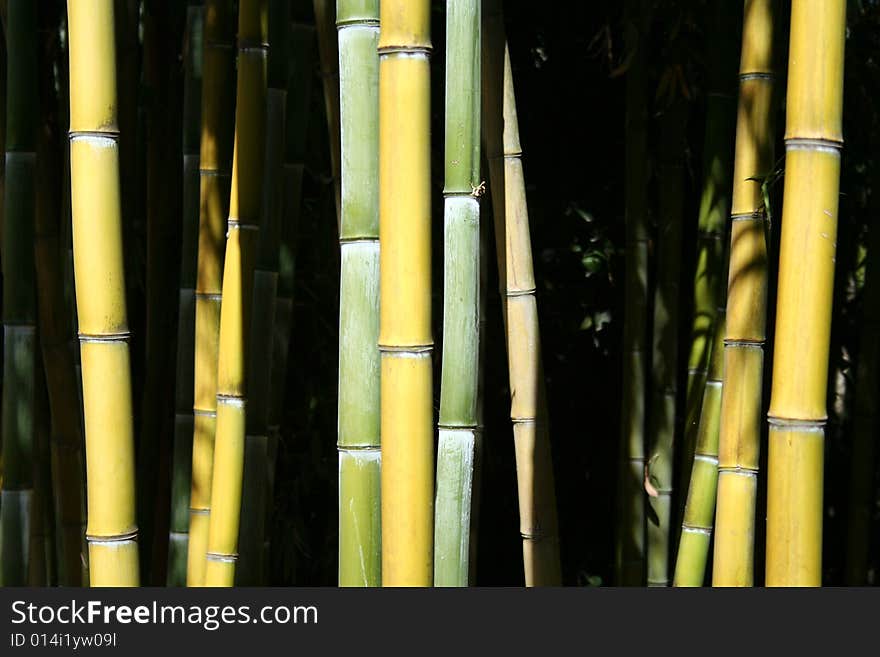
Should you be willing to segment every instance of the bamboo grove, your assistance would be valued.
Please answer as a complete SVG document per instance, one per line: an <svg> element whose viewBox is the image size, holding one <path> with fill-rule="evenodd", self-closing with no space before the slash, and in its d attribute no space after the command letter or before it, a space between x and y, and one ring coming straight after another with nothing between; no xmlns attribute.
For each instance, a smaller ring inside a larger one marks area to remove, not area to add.
<svg viewBox="0 0 880 657"><path fill-rule="evenodd" d="M879 3L875 0L603 1L532 13L528 4L496 0L46 0L0 0L0 142L0 252L3 332L0 455L0 584L7 586L243 586L328 584L342 587L591 586L807 586L877 584L880 544L877 431L880 227Z"/></svg>

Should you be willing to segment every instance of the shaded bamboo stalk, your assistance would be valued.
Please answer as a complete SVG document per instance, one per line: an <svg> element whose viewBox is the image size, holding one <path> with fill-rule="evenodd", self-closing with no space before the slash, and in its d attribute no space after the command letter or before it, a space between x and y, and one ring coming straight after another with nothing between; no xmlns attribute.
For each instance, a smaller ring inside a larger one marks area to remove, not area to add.
<svg viewBox="0 0 880 657"><path fill-rule="evenodd" d="M745 0L744 11L731 217L730 252L724 357L725 361L719 444L719 467L712 584L718 586L750 586L753 582L755 511L761 430L763 351L766 338L767 258L767 210L764 206L762 182L771 172L773 164L773 91L775 80L773 68L773 45L775 0Z"/></svg>
<svg viewBox="0 0 880 657"><path fill-rule="evenodd" d="M842 141L842 117L846 0L792 0L785 139L786 160L776 322L769 422L766 582L768 586L820 586L822 578L822 545L824 446L828 365Z"/></svg>
<svg viewBox="0 0 880 657"><path fill-rule="evenodd" d="M737 102L737 59L742 11L737 2L722 2L716 4L708 37L711 44L706 101L706 120L703 144L703 182L698 221L696 264L693 287L693 317L691 326L686 389L684 426L680 468L679 490L687 490L699 427L703 397L712 352L716 321L725 285L726 222L730 212Z"/></svg>
<svg viewBox="0 0 880 657"><path fill-rule="evenodd" d="M496 246L506 334L511 396L511 418L513 425L521 535L523 540L524 579L527 586L560 585L561 578L555 489L540 349L540 340L526 196L512 72L507 48L500 2L487 0L483 14L483 109L486 155L489 162Z"/></svg>
<svg viewBox="0 0 880 657"><path fill-rule="evenodd" d="M341 178L339 364L338 434L337 439L339 478L339 560L338 581L340 586L378 586L382 584L381 522L380 382L379 333L379 58L377 50L379 39L379 1L359 2L340 0L337 4L337 23L339 31L339 67L341 134Z"/></svg>
<svg viewBox="0 0 880 657"><path fill-rule="evenodd" d="M677 554L673 585L679 587L697 587L703 585L712 533L718 476L718 452L724 357L725 308L721 306L714 314L715 332L708 344L712 348L702 399L700 418Z"/></svg>
<svg viewBox="0 0 880 657"><path fill-rule="evenodd" d="M654 295L652 368L652 385L650 401L650 454L645 466L645 488L648 492L647 507L647 586L667 586L669 582L672 516L673 477L676 451L675 436L678 426L676 403L679 386L678 363L683 216L684 172L684 126L687 114L684 98L676 98L660 117L661 153L658 164L658 246L656 284Z"/></svg>
<svg viewBox="0 0 880 657"><path fill-rule="evenodd" d="M199 216L199 144L203 29L203 6L190 4L187 8L187 21L184 46L184 84L182 149L183 171L183 190L181 212L181 252L175 387L175 415L166 586L184 586L186 582L189 538L189 518L194 418L193 409L195 321L195 292L197 272Z"/></svg>
<svg viewBox="0 0 880 657"><path fill-rule="evenodd" d="M57 582L56 542L54 529L55 523L53 508L51 456L50 451L50 418L45 375L41 360L37 357L35 371L34 490L31 511L32 515L30 524L31 530L28 582L30 586L55 586ZM38 333L37 350L42 352Z"/></svg>
<svg viewBox="0 0 880 657"><path fill-rule="evenodd" d="M62 88L60 98L55 95L54 81L45 77L41 81L41 98L47 120L38 134L37 178L38 194L36 202L35 250L38 320L43 367L46 377L50 423L50 499L53 503L54 529L57 547L57 582L63 586L80 586L83 581L85 517L85 503L82 423L78 377L70 345L75 329L70 306L65 291L68 273L64 268L67 246L62 244L61 229L69 219L69 181L66 142L62 148L60 129L68 124L66 90ZM51 64L44 55L39 62L43 67Z"/></svg>
<svg viewBox="0 0 880 657"><path fill-rule="evenodd" d="M480 140L481 0L449 0L446 10L445 165L444 210L445 217L443 343L434 529L434 586L467 586L471 580L471 537L473 528L475 471L480 428L478 416L481 338L480 327L480 198L483 188L480 177Z"/></svg>
<svg viewBox="0 0 880 657"><path fill-rule="evenodd" d="M338 45L334 4L334 0L314 0L314 9L320 62L330 146L331 173L334 189L337 214L337 220L341 222L341 152L340 129L340 85L338 65Z"/></svg>
<svg viewBox="0 0 880 657"><path fill-rule="evenodd" d="M852 423L852 449L850 465L846 561L846 585L859 586L868 584L872 518L874 503L874 475L876 462L875 431L877 422L875 401L880 393L880 381L877 376L880 363L880 227L875 223L869 227L864 285L862 299L863 310L859 336L859 351L856 372L854 409ZM871 197L876 202L869 207L877 212L876 196Z"/></svg>
<svg viewBox="0 0 880 657"><path fill-rule="evenodd" d="M623 389L622 393L620 459L618 476L615 578L617 585L642 586L646 576L645 546L646 530L645 497L643 485L645 462L646 400L646 381L648 362L648 321L649 215L647 195L648 170L646 77L648 17L645 0L630 0L627 4L627 19L626 47L631 56L626 82L625 192L626 196L625 218L626 250L624 294L626 303L623 332Z"/></svg>
<svg viewBox="0 0 880 657"><path fill-rule="evenodd" d="M187 586L200 586L204 584L212 479L217 406L216 401L222 276L227 214L229 207L229 183L233 144L232 139L234 95L234 47L232 42L234 25L230 0L207 0L204 11L204 34L202 60L201 133L200 138L199 173L200 186L198 247L195 298L195 339L193 433L187 577Z"/></svg>
<svg viewBox="0 0 880 657"><path fill-rule="evenodd" d="M219 351L217 371L217 413L205 580L206 586L232 586L234 582L238 548L246 429L247 375L254 278L261 213L262 183L264 171L267 80L267 0L241 0L239 7L238 30L238 52L235 131L227 239L222 288L223 299L220 314Z"/></svg>
<svg viewBox="0 0 880 657"><path fill-rule="evenodd" d="M27 584L31 552L30 541L35 528L31 524L42 521L38 501L34 496L35 389L37 337L36 332L36 300L34 274L35 182L37 126L36 120L39 104L36 63L37 59L36 5L28 0L8 0L5 19L7 55L5 64L7 68L5 149L6 179L2 246L4 347L3 352L2 423L2 490L0 494L0 586L18 586Z"/></svg>
<svg viewBox="0 0 880 657"><path fill-rule="evenodd" d="M292 22L288 44L290 49L285 126L285 151L284 155L278 284L275 306L275 319L272 339L273 349L269 406L269 428L268 454L269 483L267 494L267 527L271 524L274 493L274 479L277 457L281 439L281 427L293 315L295 259L298 221L301 210L302 187L312 88L315 41L314 25ZM264 564L268 565L270 560L268 535L264 548Z"/></svg>
<svg viewBox="0 0 880 657"><path fill-rule="evenodd" d="M271 47L268 54L264 178L262 184L261 217L254 282L248 375L248 401L242 497L242 512L238 543L238 564L236 570L236 585L256 585L265 583L264 549L266 530L269 483L269 413L274 324L275 320L283 204L283 165L285 150L285 128L289 51L287 41L290 20L288 0L269 0L268 15L268 36Z"/></svg>
<svg viewBox="0 0 880 657"><path fill-rule="evenodd" d="M426 0L383 0L380 7L379 72L379 150L380 316L379 347L380 351L382 466L381 472L382 582L384 586L431 586L433 578L433 509L434 463L432 372L433 340L431 326L430 81L430 3Z"/></svg>
<svg viewBox="0 0 880 657"><path fill-rule="evenodd" d="M137 527L135 519L135 474L130 369L120 208L118 134L116 119L116 84L113 0L69 0L68 5L70 68L70 150L75 279L81 353L86 445L89 561L91 586L135 586L139 584Z"/></svg>

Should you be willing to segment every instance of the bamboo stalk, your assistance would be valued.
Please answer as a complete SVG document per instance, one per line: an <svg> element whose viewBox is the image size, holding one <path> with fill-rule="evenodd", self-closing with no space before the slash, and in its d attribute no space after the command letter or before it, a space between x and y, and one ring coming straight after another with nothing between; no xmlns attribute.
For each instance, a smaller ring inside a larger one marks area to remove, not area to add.
<svg viewBox="0 0 880 657"><path fill-rule="evenodd" d="M246 427L248 349L258 235L260 226L261 186L264 170L267 79L267 0L242 0L239 7L238 34L238 70L236 100L236 117L227 243L224 267L217 375L217 414L205 581L206 586L232 586L234 582L239 533Z"/></svg>
<svg viewBox="0 0 880 657"><path fill-rule="evenodd" d="M726 220L730 213L732 169L734 152L737 98L736 89L736 73L739 29L742 13L736 2L716 3L708 36L712 47L706 98L706 120L703 145L703 183L698 221L696 264L693 287L693 316L691 326L686 389L684 425L679 490L688 489L707 378L717 316L723 296L725 271L724 266Z"/></svg>
<svg viewBox="0 0 880 657"><path fill-rule="evenodd" d="M337 24L339 31L339 69L341 133L341 184L339 358L338 449L339 475L339 561L338 580L340 586L379 586L382 582L381 521L380 381L379 332L379 77L379 1L340 0L337 4Z"/></svg>
<svg viewBox="0 0 880 657"><path fill-rule="evenodd" d="M57 98L53 80L47 78L41 82L41 97L48 120L38 135L36 174L39 192L36 202L36 218L34 247L38 293L37 300L39 340L48 391L48 406L50 421L50 462L51 480L48 497L54 504L55 534L57 541L57 582L64 586L80 586L83 581L85 515L83 469L83 439L78 378L70 345L75 330L64 288L67 283L62 261L68 250L61 244L60 227L69 219L69 186L64 186L62 180L67 177L67 160L63 157L59 132L62 125L69 125L66 114L66 90L62 89L62 97ZM40 59L40 66L48 66L54 63L43 53Z"/></svg>
<svg viewBox="0 0 880 657"><path fill-rule="evenodd" d="M824 429L827 420L826 397L842 138L843 60L846 24L846 2L842 0L815 1L792 0L786 121L786 169L781 238L775 342L769 421L766 581L768 586L819 586L822 578L822 548Z"/></svg>
<svg viewBox="0 0 880 657"><path fill-rule="evenodd" d="M679 587L697 587L703 585L713 526L718 474L718 448L723 377L724 355L725 309L721 306L714 314L715 332L708 344L712 348L702 401L700 418L677 554L673 585Z"/></svg>
<svg viewBox="0 0 880 657"><path fill-rule="evenodd" d="M120 216L119 169L116 118L116 86L113 0L68 0L68 12L70 63L70 132L72 211L76 294L81 347L87 466L88 537L91 586L139 584L135 493L130 368L122 248L122 226Z"/></svg>
<svg viewBox="0 0 880 657"><path fill-rule="evenodd" d="M678 336L680 317L680 286L682 251L684 172L683 154L686 107L682 98L676 98L660 117L661 151L658 166L659 187L657 280L654 296L652 368L652 387L650 401L650 454L645 467L645 487L649 494L647 502L647 586L665 586L669 585L673 482L673 472L675 460L675 435L678 429L677 404L678 385Z"/></svg>
<svg viewBox="0 0 880 657"><path fill-rule="evenodd" d="M239 533L239 557L236 575L236 585L255 585L263 583L267 514L261 511L266 508L269 484L269 413L272 357L280 249L283 165L285 146L285 130L288 58L289 0L270 0L268 10L268 36L271 48L268 54L265 150L265 171L262 189L261 218L253 292L254 296L248 376L248 404L242 497L242 508L248 510L242 517Z"/></svg>
<svg viewBox="0 0 880 657"><path fill-rule="evenodd" d="M775 0L747 0L744 4L743 30L731 216L730 255L724 356L725 360L719 443L719 469L712 583L716 586L750 586L753 582L755 510L761 429L763 354L766 335L767 255L767 216L761 186L773 165L773 40Z"/></svg>
<svg viewBox="0 0 880 657"><path fill-rule="evenodd" d="M642 586L646 576L645 556L646 522L644 487L646 412L646 379L648 368L648 321L649 213L647 195L648 173L646 71L648 53L647 42L649 19L645 0L630 0L627 4L628 25L626 46L631 56L626 82L625 192L626 196L625 220L626 242L625 283L625 309L623 333L623 378L620 457L617 492L617 510L615 578L619 585Z"/></svg>
<svg viewBox="0 0 880 657"><path fill-rule="evenodd" d="M430 111L430 3L425 0L384 0L380 6L379 71L379 171L380 313L379 348L380 352L382 465L381 474L382 561L382 586L431 586L433 573L433 495L434 473L431 302Z"/></svg>
<svg viewBox="0 0 880 657"><path fill-rule="evenodd" d="M40 521L39 500L35 499L34 484L36 343L34 265L35 181L38 93L36 74L37 44L36 6L27 0L8 0L6 20L7 70L5 147L6 179L2 246L4 347L2 401L2 490L0 494L0 586L26 585L29 571L30 547L33 520Z"/></svg>
<svg viewBox="0 0 880 657"><path fill-rule="evenodd" d="M53 510L52 487L52 474L50 450L50 420L45 373L38 357L35 362L34 465L34 485L31 512L30 528L31 532L28 582L29 586L53 586L57 584L56 543L54 529L55 520ZM39 333L37 339L37 351L41 351Z"/></svg>
<svg viewBox="0 0 880 657"><path fill-rule="evenodd" d="M444 209L445 221L443 344L434 529L434 585L439 586L467 586L471 580L471 539L475 470L479 431L480 313L480 197L482 190L480 175L480 142L481 0L449 0L446 13L445 162Z"/></svg>
<svg viewBox="0 0 880 657"><path fill-rule="evenodd" d="M338 65L338 50L334 4L333 0L314 0L314 10L325 105L330 143L330 153L332 182L334 186L337 220L341 223L341 149L340 126L340 85Z"/></svg>
<svg viewBox="0 0 880 657"><path fill-rule="evenodd" d="M197 4L187 6L187 20L184 47L184 80L182 148L183 170L183 192L181 212L181 253L175 387L175 414L168 551L167 586L182 586L186 584L190 501L194 419L193 410L195 319L195 291L197 272L199 216L199 139L203 30L203 7Z"/></svg>
<svg viewBox="0 0 880 657"><path fill-rule="evenodd" d="M523 542L524 579L527 586L559 585L561 580L555 489L540 349L540 339L524 177L512 72L505 37L500 3L496 0L488 0L483 13L483 107L486 153L489 164L495 226L495 236L506 336L511 395L511 411L517 472L520 530Z"/></svg>
<svg viewBox="0 0 880 657"><path fill-rule="evenodd" d="M187 581L188 587L204 585L207 545L208 523L210 510L217 406L216 401L220 316L225 228L225 220L229 207L229 181L231 161L233 116L229 110L234 104L233 84L234 54L232 40L233 20L230 0L207 0L204 12L204 36L202 60L201 128L199 161L200 197L198 246L195 297L195 340L193 430Z"/></svg>

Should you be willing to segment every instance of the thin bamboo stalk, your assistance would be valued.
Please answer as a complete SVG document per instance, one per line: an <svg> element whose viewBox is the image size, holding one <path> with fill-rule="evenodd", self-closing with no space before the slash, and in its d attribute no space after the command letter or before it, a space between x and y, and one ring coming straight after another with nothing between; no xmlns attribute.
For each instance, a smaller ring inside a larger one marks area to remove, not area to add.
<svg viewBox="0 0 880 657"><path fill-rule="evenodd" d="M750 586L753 582L754 531L761 428L763 353L766 336L767 255L767 210L764 206L762 183L773 167L773 44L775 0L745 0L744 12L731 218L730 253L724 357L725 361L719 444L719 467L712 583L716 586Z"/></svg>
<svg viewBox="0 0 880 657"><path fill-rule="evenodd" d="M431 302L430 109L430 3L426 0L384 0L380 6L379 71L379 194L380 272L380 345L382 468L381 473L382 579L383 586L431 586L433 574L433 495L434 473Z"/></svg>
<svg viewBox="0 0 880 657"><path fill-rule="evenodd" d="M629 0L626 8L628 23L626 46L631 55L626 84L625 188L626 202L625 212L626 252L624 294L626 304L623 331L623 389L622 394L620 459L617 492L617 510L615 578L619 585L642 586L646 576L646 521L644 488L646 412L646 379L648 368L648 324L649 212L647 196L648 173L646 71L648 53L647 42L649 18L645 0Z"/></svg>
<svg viewBox="0 0 880 657"><path fill-rule="evenodd" d="M769 430L766 581L768 586L819 586L822 578L822 549L824 429L827 420L826 397L842 139L842 108L846 2L842 0L792 0L786 120L786 161L773 370L769 414Z"/></svg>
<svg viewBox="0 0 880 657"><path fill-rule="evenodd" d="M38 357L35 361L34 467L34 485L31 512L30 531L31 529L28 582L29 586L53 586L57 584L57 573L52 492L52 478L50 448L50 419L45 374L41 361ZM41 351L40 341L38 333L37 350Z"/></svg>
<svg viewBox="0 0 880 657"><path fill-rule="evenodd" d="M697 249L693 291L693 316L691 326L685 402L685 411L679 486L680 491L688 489L707 378L717 315L723 295L725 273L724 266L726 220L730 213L732 169L734 153L737 99L736 76L739 31L742 13L736 1L716 3L708 36L713 45L710 54L706 101L706 120L703 145L703 182L697 230Z"/></svg>
<svg viewBox="0 0 880 657"><path fill-rule="evenodd" d="M445 220L443 345L434 529L434 586L467 586L471 580L471 539L475 472L479 427L478 411L480 361L480 197L482 190L480 175L480 142L481 0L448 0L446 16L445 161L444 210Z"/></svg>
<svg viewBox="0 0 880 657"><path fill-rule="evenodd" d="M135 517L134 445L132 425L130 368L122 248L122 225L120 215L119 170L116 118L116 85L113 0L68 0L70 68L70 132L72 211L76 294L81 347L87 466L88 537L91 586L139 584L137 532Z"/></svg>
<svg viewBox="0 0 880 657"><path fill-rule="evenodd" d="M37 300L39 340L48 391L48 406L50 421L50 447L51 473L50 498L54 503L55 534L57 539L57 582L64 586L80 586L83 581L85 510L83 466L83 438L78 379L70 344L75 330L64 288L66 284L63 259L68 250L61 243L60 228L69 218L69 187L64 186L62 180L67 177L67 160L63 157L59 132L62 125L68 125L66 107L66 89L60 99L56 95L54 81L47 79L41 83L41 97L48 122L38 136L36 173L39 192L36 201L35 241L34 245L38 294ZM41 67L53 64L44 55L40 60Z"/></svg>
<svg viewBox="0 0 880 657"><path fill-rule="evenodd" d="M483 110L486 154L489 162L496 245L506 336L511 396L511 411L517 472L520 530L523 542L524 579L527 586L559 585L561 580L555 488L540 348L540 340L528 216L513 78L506 42L500 1L488 0L483 13Z"/></svg>
<svg viewBox="0 0 880 657"><path fill-rule="evenodd" d="M289 0L270 0L268 10L268 36L271 47L268 54L265 150L265 171L262 189L261 223L257 248L258 253L254 281L254 295L248 375L248 404L242 497L242 508L249 511L242 516L239 532L239 557L236 575L236 585L263 585L267 513L259 512L266 508L269 485L269 411L274 328L278 279L283 191L282 185L285 144L285 128L288 60Z"/></svg>
<svg viewBox="0 0 880 657"><path fill-rule="evenodd" d="M234 62L232 10L230 0L207 0L205 5L202 65L201 127L199 160L200 198L198 246L195 297L195 339L193 433L187 577L187 586L200 586L204 584L211 494L217 409L217 372L224 245L229 198L229 182L232 152L233 115L229 110L234 105L233 80Z"/></svg>
<svg viewBox="0 0 880 657"><path fill-rule="evenodd" d="M658 247L656 285L654 292L652 379L649 434L651 447L645 470L645 486L649 493L647 504L647 586L665 586L669 584L673 483L675 456L675 435L678 429L677 398L679 386L678 355L683 218L684 171L684 126L687 114L683 98L676 98L660 117L661 155L658 164L659 193L658 206Z"/></svg>
<svg viewBox="0 0 880 657"><path fill-rule="evenodd" d="M186 585L190 501L194 418L193 411L195 319L195 290L197 275L199 214L199 142L203 25L203 7L197 3L187 6L187 21L184 46L184 81L182 146L183 180L180 281L178 315L175 388L175 414L168 551L168 562L166 583L169 587Z"/></svg>
<svg viewBox="0 0 880 657"><path fill-rule="evenodd" d="M8 0L6 20L7 66L5 151L7 184L5 189L2 252L4 346L2 404L2 490L0 494L0 586L24 585L28 579L33 519L40 521L39 500L34 499L35 387L37 342L34 273L35 180L38 92L36 75L37 43L36 6L27 0Z"/></svg>
<svg viewBox="0 0 880 657"><path fill-rule="evenodd" d="M677 554L673 585L679 587L697 587L703 585L713 526L718 474L718 451L724 358L725 307L720 307L714 314L715 332L708 344L712 349L705 383L695 449Z"/></svg>
<svg viewBox="0 0 880 657"><path fill-rule="evenodd" d="M378 0L338 0L336 13L339 32L339 76L341 107L341 186L339 355L338 452L339 474L339 561L338 580L340 586L378 586L382 583L381 512L380 392L379 321L379 60L377 49L380 33Z"/></svg>
<svg viewBox="0 0 880 657"><path fill-rule="evenodd" d="M217 414L205 581L206 586L233 586L235 576L240 518L246 430L247 377L250 324L261 207L261 186L264 172L267 77L267 0L241 0L239 7L238 34L238 65L235 132L227 241L223 280L223 302L220 314L219 355L217 370Z"/></svg>
<svg viewBox="0 0 880 657"><path fill-rule="evenodd" d="M334 189L338 223L341 222L341 150L340 125L340 90L338 48L335 13L333 0L314 0L314 10L325 105L330 144L331 173Z"/></svg>

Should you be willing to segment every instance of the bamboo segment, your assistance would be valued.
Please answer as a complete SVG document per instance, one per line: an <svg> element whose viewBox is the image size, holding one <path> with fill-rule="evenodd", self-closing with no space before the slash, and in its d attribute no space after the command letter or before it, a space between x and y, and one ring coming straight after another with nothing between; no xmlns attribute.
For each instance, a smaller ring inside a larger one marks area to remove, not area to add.
<svg viewBox="0 0 880 657"><path fill-rule="evenodd" d="M232 113L228 110L234 104L233 87L234 55L232 41L232 12L229 0L207 0L204 10L204 31L202 61L201 130L199 164L200 197L197 266L195 294L195 325L193 403L193 433L188 554L187 559L187 586L203 586L206 560L208 517L211 506L211 489L216 421L217 366L218 362L222 267L229 197L229 182L232 145Z"/></svg>
<svg viewBox="0 0 880 657"><path fill-rule="evenodd" d="M264 169L267 72L267 0L242 0L239 7L238 40L238 68L235 134L227 242L224 266L217 374L217 414L205 581L207 586L233 586L240 519L246 419L248 348Z"/></svg>
<svg viewBox="0 0 880 657"><path fill-rule="evenodd" d="M676 99L661 117L661 156L658 167L659 201L657 280L654 296L652 382L650 417L651 452L645 467L645 487L651 489L647 505L647 582L649 586L668 586L669 572L672 513L673 473L675 460L677 420L676 403L678 387L678 336L680 309L679 291L681 275L684 177L683 144L686 113L683 99Z"/></svg>
<svg viewBox="0 0 880 657"><path fill-rule="evenodd" d="M36 7L27 0L10 0L7 7L6 23L7 69L5 147L5 190L2 238L4 353L2 399L2 498L0 502L0 586L26 585L29 567L31 523L30 514L40 511L33 491L35 430L36 306L34 271L35 178L36 152L36 109L39 105L36 71Z"/></svg>
<svg viewBox="0 0 880 657"><path fill-rule="evenodd" d="M842 138L843 59L846 24L846 3L842 0L825 1L792 0L786 121L786 166L778 288L778 301L769 424L766 584L770 586L819 586L822 578L822 540L824 429L827 420L826 397Z"/></svg>
<svg viewBox="0 0 880 657"><path fill-rule="evenodd" d="M381 353L380 385L382 453L381 490L382 542L382 582L384 586L431 586L433 574L433 488L434 478L431 304L430 110L430 3L425 0L386 0L381 3L379 51L379 154L380 312L379 348Z"/></svg>
<svg viewBox="0 0 880 657"><path fill-rule="evenodd" d="M471 534L475 515L474 503L479 425L480 322L481 272L480 247L480 140L481 0L450 0L447 4L446 27L446 97L444 214L445 218L443 343L434 540L434 585L439 586L467 586L473 579Z"/></svg>
<svg viewBox="0 0 880 657"><path fill-rule="evenodd" d="M626 85L626 109L625 176L626 206L625 210L626 254L623 376L620 459L618 487L615 569L616 584L626 586L641 586L645 580L645 551L646 529L645 496L643 487L645 456L648 299L649 234L647 188L648 169L646 75L648 18L644 0L631 0L626 4L629 24L626 47L632 54Z"/></svg>
<svg viewBox="0 0 880 657"><path fill-rule="evenodd" d="M243 514L239 534L239 562L236 574L237 585L263 584L267 513L259 511L266 509L269 486L269 413L272 357L280 249L283 162L285 151L285 127L288 59L287 34L289 30L289 4L287 0L271 0L269 4L269 39L272 46L268 54L265 150L265 173L262 190L261 224L258 243L258 257L254 281L254 309L252 314L249 377L248 385L249 397L242 504L244 509L257 510Z"/></svg>
<svg viewBox="0 0 880 657"><path fill-rule="evenodd" d="M701 410L716 321L724 286L726 220L730 212L732 168L734 152L737 101L736 96L737 36L741 10L736 2L716 3L709 38L712 45L706 103L706 123L704 136L703 185L698 223L697 254L693 290L693 315L688 363L680 483L680 490L687 490L701 414Z"/></svg>
<svg viewBox="0 0 880 657"><path fill-rule="evenodd" d="M330 152L332 180L334 187L337 219L341 224L341 176L340 97L339 61L336 25L333 0L314 0L314 8L319 55L330 144ZM361 2L370 5L372 0L361 0Z"/></svg>
<svg viewBox="0 0 880 657"><path fill-rule="evenodd" d="M526 197L512 71L506 45L500 3L490 0L484 12L483 67L483 100L486 152L489 163L495 222L496 246L505 320L511 395L511 418L513 425L521 535L523 540L524 577L527 586L559 585L561 579L554 477L540 351L540 341Z"/></svg>
<svg viewBox="0 0 880 657"><path fill-rule="evenodd" d="M139 583L137 533L134 498L134 456L130 370L120 212L118 148L116 122L116 82L112 0L71 0L68 4L70 67L70 151L75 280L81 354L87 466L88 537L91 586L135 585Z"/></svg>
<svg viewBox="0 0 880 657"><path fill-rule="evenodd" d="M673 585L697 587L703 585L712 532L715 507L718 473L718 447L723 376L724 352L725 311L723 307L715 311L715 333L711 340L711 354L701 409L701 414L683 519L676 562Z"/></svg>
<svg viewBox="0 0 880 657"><path fill-rule="evenodd" d="M186 582L192 461L194 361L195 321L195 294L198 247L199 203L199 142L203 25L203 8L197 5L187 7L187 22L184 53L183 190L180 280L176 366L175 416L171 492L171 509L169 530L167 586L184 586Z"/></svg>
<svg viewBox="0 0 880 657"><path fill-rule="evenodd" d="M773 44L775 0L746 0L744 11L731 218L730 253L724 357L724 372L719 443L719 468L712 584L716 586L752 586L753 580L755 509L761 428L763 349L766 338L767 257L767 210L764 206L762 182L771 172L773 164Z"/></svg>
<svg viewBox="0 0 880 657"><path fill-rule="evenodd" d="M339 565L338 578L340 586L378 586L382 583L381 518L380 389L379 320L379 59L377 48L379 41L379 1L364 2L340 0L337 4L337 23L339 30L339 75L341 110L341 185L339 361L338 449L339 457Z"/></svg>

